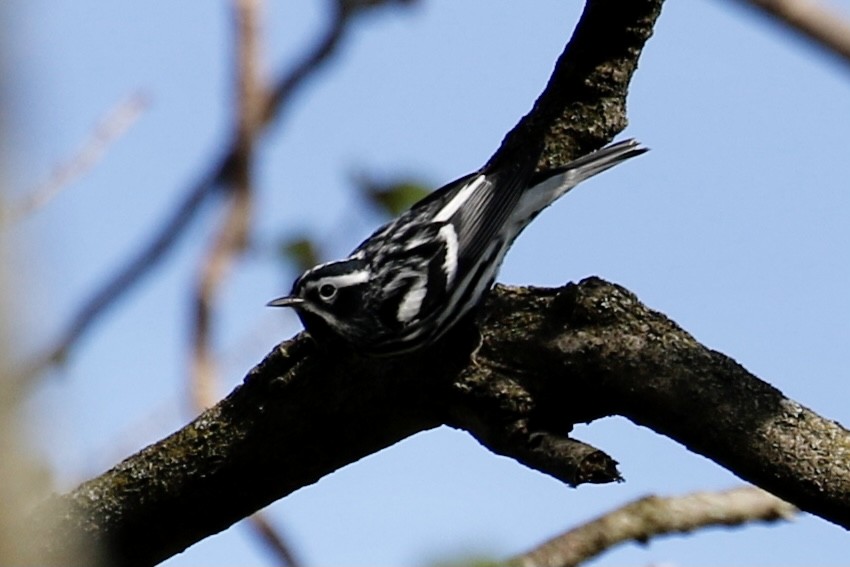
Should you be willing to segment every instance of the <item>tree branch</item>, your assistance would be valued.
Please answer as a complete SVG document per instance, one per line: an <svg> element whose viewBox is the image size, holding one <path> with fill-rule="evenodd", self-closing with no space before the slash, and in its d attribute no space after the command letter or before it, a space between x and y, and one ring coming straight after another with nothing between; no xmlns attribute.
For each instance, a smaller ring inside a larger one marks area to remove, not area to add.
<svg viewBox="0 0 850 567"><path fill-rule="evenodd" d="M573 285L551 292L547 301L542 291L507 289L500 297L513 297L510 301L494 303L488 314L487 337L479 354L489 370L472 373L460 386L486 400L504 389L503 382L520 387L539 404L527 416L533 427L551 431L567 431L571 424L613 414L621 415L681 442L684 446L715 461L749 481L799 506L845 527L850 527L850 434L838 424L822 418L789 399L726 356L702 346L673 322L640 304L630 292L597 279L588 279L578 286ZM516 339L505 330L518 327L534 335L541 348L510 348ZM523 306L534 301L539 308L533 311ZM561 379L552 378L560 368ZM477 423L493 421L479 418Z"/></svg>
<svg viewBox="0 0 850 567"><path fill-rule="evenodd" d="M606 144L627 125L626 100L629 84L638 64L638 60L643 47L652 34L654 24L661 12L662 0L626 2L619 0L588 1L572 37L559 58L549 82L532 109L507 135L490 161L513 160L516 153L537 151L538 146L544 147L537 169L555 168Z"/></svg>
<svg viewBox="0 0 850 567"><path fill-rule="evenodd" d="M571 483L583 475L563 473L576 461L557 446L535 442L538 431L551 440L563 438L574 424L607 415L623 415L668 436L803 509L850 529L850 432L790 400L727 357L701 345L669 319L645 307L627 290L594 278L558 289L496 288L487 303L481 327L482 343L471 361L468 354L479 335L460 328L432 350L394 359L371 359L344 352L321 353L308 337L300 336L279 346L245 378L244 384L188 426L59 499L68 507L63 530L42 538L57 550L77 531L107 546L116 564L151 565L333 471L416 433L443 424L464 428L502 454L523 454L536 449L542 456L530 466ZM598 471L590 480L614 480Z"/></svg>
<svg viewBox="0 0 850 567"><path fill-rule="evenodd" d="M772 522L791 519L798 512L793 506L762 490L752 487L743 487L721 492L699 492L677 497L666 497L649 496L630 503L548 541L531 551L510 560L506 565L517 567L574 567L621 543L629 541L647 542L650 538L673 533L687 533L699 528L711 526L738 526L748 522Z"/></svg>
<svg viewBox="0 0 850 567"><path fill-rule="evenodd" d="M4 228L31 215L51 202L67 187L92 169L119 138L124 135L150 105L148 98L143 92L135 92L110 109L97 123L81 146L71 157L57 164L47 179L18 200L11 203L0 202L0 228Z"/></svg>
<svg viewBox="0 0 850 567"><path fill-rule="evenodd" d="M736 0L741 4L752 7L779 24L802 37L826 53L835 57L845 64L850 64L850 22L845 15L814 0Z"/></svg>

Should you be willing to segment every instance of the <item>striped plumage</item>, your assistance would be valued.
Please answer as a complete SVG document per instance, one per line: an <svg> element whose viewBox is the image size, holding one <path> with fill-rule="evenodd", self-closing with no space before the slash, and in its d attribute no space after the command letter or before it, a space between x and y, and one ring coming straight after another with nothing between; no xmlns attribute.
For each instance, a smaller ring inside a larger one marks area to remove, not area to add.
<svg viewBox="0 0 850 567"><path fill-rule="evenodd" d="M582 181L647 150L634 140L625 140L579 158L559 169L535 173L533 161L503 167L489 166L446 185L417 203L404 214L380 228L344 259L319 265L308 270L295 281L290 295L273 301L268 305L294 307L309 333L320 341L337 336L365 354L394 354L422 348L437 340L480 303L492 285L507 251L516 237L539 212Z"/></svg>

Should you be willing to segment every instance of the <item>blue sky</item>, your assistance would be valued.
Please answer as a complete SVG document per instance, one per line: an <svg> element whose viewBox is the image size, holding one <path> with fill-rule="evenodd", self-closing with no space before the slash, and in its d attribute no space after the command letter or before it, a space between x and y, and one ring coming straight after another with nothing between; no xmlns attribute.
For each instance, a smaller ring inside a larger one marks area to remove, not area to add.
<svg viewBox="0 0 850 567"><path fill-rule="evenodd" d="M515 284L556 285L595 274L625 286L650 306L667 314L711 348L724 352L796 400L831 419L850 424L847 347L850 342L850 186L850 76L847 69L730 1L668 2L631 85L628 131L653 151L582 186L536 220L510 252L499 280ZM282 121L268 132L259 153L254 246L221 291L216 331L225 393L276 343L299 330L296 318L263 305L289 288L292 277L274 259L274 243L283 236L309 230L335 255L345 254L379 221L358 208L350 177L358 170L388 176L405 173L437 186L480 166L538 95L579 14L579 3L539 0L535 3L422 0L411 8L365 16L330 65L299 94ZM103 112L139 89L152 99L151 107L92 172L11 232L18 249L14 265L27 287L24 349L37 350L54 338L90 291L140 246L216 153L229 133L231 116L231 27L228 2L38 0L20 5L14 23L20 87L14 132L12 187L23 193L77 147ZM432 559L473 551L506 557L637 496L729 487L741 482L719 466L621 418L579 427L576 435L609 451L621 464L625 484L574 489L483 449L466 434L445 428L422 434L320 480L272 506L270 512L306 565L421 565ZM188 422L186 383L190 321L188 298L217 216L210 208L164 263L82 342L65 367L50 374L28 407L37 451L56 467L58 486L68 488ZM788 525L706 533L623 548L602 558L606 564L738 564L831 565L847 563L848 534L823 520L805 516ZM267 5L265 66L273 77L288 67L324 25L325 3L277 2ZM167 566L273 564L244 527L237 526L167 561ZM832 5L850 15L850 0L833 0Z"/></svg>

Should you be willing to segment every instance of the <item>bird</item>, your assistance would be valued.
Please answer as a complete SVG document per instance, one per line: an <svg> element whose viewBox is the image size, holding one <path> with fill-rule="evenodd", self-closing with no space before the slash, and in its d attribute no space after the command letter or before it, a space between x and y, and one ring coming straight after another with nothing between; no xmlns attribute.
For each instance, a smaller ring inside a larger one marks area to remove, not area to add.
<svg viewBox="0 0 850 567"><path fill-rule="evenodd" d="M428 348L477 308L492 287L504 257L518 235L544 209L581 182L649 150L635 139L629 139L606 146L557 168L536 172L536 156L515 160L492 160L480 169L451 182L424 197L405 212L376 230L345 258L320 264L305 271L294 281L290 294L270 301L268 306L293 308L315 342L334 344L340 340L359 353L373 356L392 356Z"/></svg>

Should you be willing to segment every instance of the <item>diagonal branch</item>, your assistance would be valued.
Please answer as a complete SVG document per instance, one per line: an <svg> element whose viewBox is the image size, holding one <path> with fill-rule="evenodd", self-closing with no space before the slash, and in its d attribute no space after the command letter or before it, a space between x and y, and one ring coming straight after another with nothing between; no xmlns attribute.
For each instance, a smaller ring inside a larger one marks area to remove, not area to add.
<svg viewBox="0 0 850 567"><path fill-rule="evenodd" d="M645 543L651 538L666 534L688 533L696 529L711 526L738 526L750 522L771 522L790 519L798 512L793 506L760 489L752 487L742 487L721 492L699 492L677 497L666 497L648 496L621 507L546 542L533 550L510 560L506 565L518 567L574 567L595 557L616 545L630 541Z"/></svg>
<svg viewBox="0 0 850 567"><path fill-rule="evenodd" d="M21 200L7 204L0 202L0 227L17 222L31 215L48 204L62 192L62 190L89 171L101 160L106 152L136 121L148 107L150 103L147 96L141 92L136 92L126 98L106 113L97 123L83 144L72 157L56 165L47 180L35 188Z"/></svg>
<svg viewBox="0 0 850 567"><path fill-rule="evenodd" d="M261 512L258 512L249 517L249 523L252 532L258 540L268 551L270 555L276 559L278 564L284 567L297 567L300 563L291 546L278 528L274 526L267 516Z"/></svg>
<svg viewBox="0 0 850 567"><path fill-rule="evenodd" d="M847 16L815 0L736 0L741 4L748 5L806 39L826 53L834 56L846 64L850 64L850 21Z"/></svg>
<svg viewBox="0 0 850 567"><path fill-rule="evenodd" d="M472 360L468 357L477 335L460 329L433 350L394 359L371 359L344 352L322 353L303 335L278 347L246 377L243 385L188 426L58 499L68 507L63 526L42 539L57 552L78 532L108 546L117 565L151 565L337 469L415 433L444 424L465 429L503 454L523 454L535 440L534 431L561 438L576 423L607 415L622 415L672 438L796 506L850 529L850 432L795 403L727 357L705 347L664 316L645 307L627 290L594 278L558 289L497 288L487 302L481 329L483 341ZM570 481L563 471L575 460L556 446L550 452L544 442L536 447L547 455L531 464L540 471Z"/></svg>

